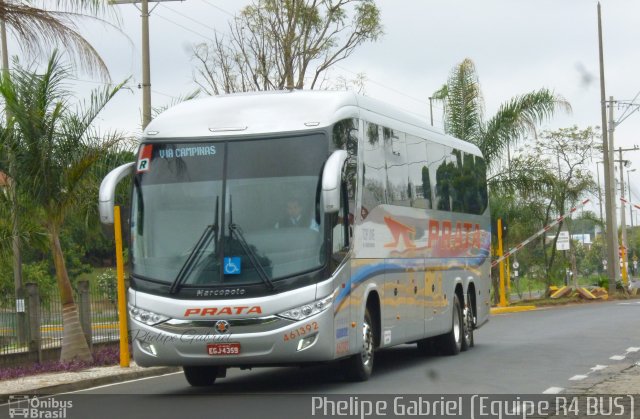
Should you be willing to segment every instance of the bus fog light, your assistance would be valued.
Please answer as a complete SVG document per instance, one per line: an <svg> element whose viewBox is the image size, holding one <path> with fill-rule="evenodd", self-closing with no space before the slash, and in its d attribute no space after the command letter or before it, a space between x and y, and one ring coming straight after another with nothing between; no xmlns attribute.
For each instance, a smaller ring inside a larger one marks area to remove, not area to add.
<svg viewBox="0 0 640 419"><path fill-rule="evenodd" d="M305 349L306 349L314 344L317 337L317 334L310 336L304 338L300 340L298 344L297 351L301 351Z"/></svg>
<svg viewBox="0 0 640 419"><path fill-rule="evenodd" d="M139 345L142 350L147 353L154 356L157 356L157 351L154 345L144 341L139 341Z"/></svg>

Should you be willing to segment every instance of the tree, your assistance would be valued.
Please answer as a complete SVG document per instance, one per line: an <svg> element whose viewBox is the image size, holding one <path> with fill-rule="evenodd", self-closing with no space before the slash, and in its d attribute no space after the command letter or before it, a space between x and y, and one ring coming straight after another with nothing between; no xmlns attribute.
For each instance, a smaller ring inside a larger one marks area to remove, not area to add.
<svg viewBox="0 0 640 419"><path fill-rule="evenodd" d="M14 131L10 141L3 146L11 151L5 154L13 159L9 176L16 179L18 193L26 198L31 206L37 209L40 222L48 234L49 247L54 263L57 283L63 307L63 338L61 360L79 359L90 360L91 356L79 322L78 314L60 240L60 234L66 217L78 203L96 194L88 175L99 160L108 150L120 141L120 136L116 133L99 134L92 126L97 116L109 101L121 88L123 84L93 92L90 101L73 108L68 101L72 94L64 89L63 82L69 75L69 68L62 65L58 53L53 53L43 74L36 74L24 69L17 62L11 78L4 74L0 83L0 95L5 99L7 118L7 129Z"/></svg>
<svg viewBox="0 0 640 419"><path fill-rule="evenodd" d="M109 0L32 0L27 2L19 0L0 0L0 20L4 21L10 31L19 39L21 48L32 55L36 56L40 55L56 46L62 46L68 52L71 59L76 59L84 69L99 75L106 80L110 79L107 66L92 45L80 34L77 24L80 20L89 19L108 25L108 22L99 17L106 14L108 10L115 10L115 8L108 8Z"/></svg>
<svg viewBox="0 0 640 419"><path fill-rule="evenodd" d="M529 198L544 207L543 218L539 219L541 227L548 224L557 217L563 214L586 195L595 190L595 183L586 165L598 150L599 136L596 129L590 127L581 130L574 126L570 128L564 128L554 131L545 131L523 155L513 160L513 167L518 171L528 171L542 175L537 178L539 183L547 186L536 193L529 194ZM542 242L547 283L550 284L556 253L556 242L564 224L564 220L559 223L554 237L550 246L543 237ZM575 255L571 253L571 264L574 277L578 274Z"/></svg>
<svg viewBox="0 0 640 419"><path fill-rule="evenodd" d="M347 57L362 43L377 40L382 34L379 11L373 0L255 0L252 4L244 8L238 17L229 23L230 35L226 37L215 35L212 45L200 44L193 47L193 57L196 63L194 80L207 94L214 95L235 92L309 88L314 89L329 68Z"/></svg>
<svg viewBox="0 0 640 419"><path fill-rule="evenodd" d="M448 134L477 145L481 150L489 168L495 170L506 148L511 144L530 134L535 134L535 129L538 124L552 116L558 110L570 111L571 107L563 98L546 89L542 89L517 96L502 104L495 115L486 122L484 118L484 102L477 73L473 62L468 57L453 69L445 85L433 94L434 98L443 102L444 108L444 129Z"/></svg>

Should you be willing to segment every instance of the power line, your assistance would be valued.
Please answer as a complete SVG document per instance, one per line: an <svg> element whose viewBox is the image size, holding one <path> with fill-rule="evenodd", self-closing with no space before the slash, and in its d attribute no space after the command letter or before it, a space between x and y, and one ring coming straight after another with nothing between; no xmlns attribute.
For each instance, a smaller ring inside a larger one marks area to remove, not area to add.
<svg viewBox="0 0 640 419"><path fill-rule="evenodd" d="M178 23L161 15L157 13L156 12L156 16L185 30L213 42L214 40L208 36L202 34L189 28Z"/></svg>
<svg viewBox="0 0 640 419"><path fill-rule="evenodd" d="M230 12L220 7L213 4L207 0L202 0L203 2L211 7L216 9L230 16L235 18L236 16Z"/></svg>
<svg viewBox="0 0 640 419"><path fill-rule="evenodd" d="M213 27L209 25L199 21L193 18L166 5L162 4L160 4L163 8L168 10L181 16L191 21L217 33L222 36L224 34L222 34Z"/></svg>

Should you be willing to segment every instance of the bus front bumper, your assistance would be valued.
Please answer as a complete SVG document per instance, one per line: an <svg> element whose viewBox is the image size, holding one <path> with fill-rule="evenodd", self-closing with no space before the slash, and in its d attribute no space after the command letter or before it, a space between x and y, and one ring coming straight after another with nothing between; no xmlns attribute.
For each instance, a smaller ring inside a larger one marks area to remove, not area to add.
<svg viewBox="0 0 640 419"><path fill-rule="evenodd" d="M150 326L129 318L133 356L137 364L144 367L161 366L217 365L231 367L246 367L275 364L292 365L331 360L335 357L335 340L333 306L325 310L304 320L282 322L281 318L271 321L270 325L282 326L271 330L255 330L245 333L246 327L234 327L234 319L229 320L229 330L222 333L216 330L215 321L193 327L186 325L179 327L168 327L162 324ZM241 333L234 333L235 329Z"/></svg>

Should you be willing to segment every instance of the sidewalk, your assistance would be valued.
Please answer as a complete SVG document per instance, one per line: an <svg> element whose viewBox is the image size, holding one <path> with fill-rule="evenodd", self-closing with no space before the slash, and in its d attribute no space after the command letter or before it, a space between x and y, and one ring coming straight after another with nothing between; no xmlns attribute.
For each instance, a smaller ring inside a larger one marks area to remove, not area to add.
<svg viewBox="0 0 640 419"><path fill-rule="evenodd" d="M130 367L124 368L119 366L99 367L90 368L85 370L70 372L60 372L41 374L13 379L0 382L0 403L5 403L10 395L21 394L54 394L80 390L102 385L155 376L176 372L182 369L178 367L160 367L142 368L132 362Z"/></svg>

